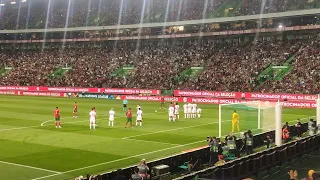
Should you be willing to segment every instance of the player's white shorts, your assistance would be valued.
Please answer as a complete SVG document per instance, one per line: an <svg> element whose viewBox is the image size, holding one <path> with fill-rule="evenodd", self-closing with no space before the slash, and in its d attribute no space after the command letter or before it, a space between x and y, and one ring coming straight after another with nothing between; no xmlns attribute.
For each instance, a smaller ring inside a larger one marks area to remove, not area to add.
<svg viewBox="0 0 320 180"><path fill-rule="evenodd" d="M180 113L177 111L176 110L174 114L177 115Z"/></svg>
<svg viewBox="0 0 320 180"><path fill-rule="evenodd" d="M137 119L135 120L140 121L142 120L142 117L137 116Z"/></svg>
<svg viewBox="0 0 320 180"><path fill-rule="evenodd" d="M175 115L173 113L169 113L169 117L171 117Z"/></svg>
<svg viewBox="0 0 320 180"><path fill-rule="evenodd" d="M114 118L109 118L109 121L114 121Z"/></svg>
<svg viewBox="0 0 320 180"><path fill-rule="evenodd" d="M197 110L192 110L192 114L193 112L195 115L196 111Z"/></svg>
<svg viewBox="0 0 320 180"><path fill-rule="evenodd" d="M90 119L90 123L93 124L95 124L95 119Z"/></svg>
<svg viewBox="0 0 320 180"><path fill-rule="evenodd" d="M184 114L187 114L187 110L184 110Z"/></svg>
<svg viewBox="0 0 320 180"><path fill-rule="evenodd" d="M192 110L190 108L187 113L192 113Z"/></svg>

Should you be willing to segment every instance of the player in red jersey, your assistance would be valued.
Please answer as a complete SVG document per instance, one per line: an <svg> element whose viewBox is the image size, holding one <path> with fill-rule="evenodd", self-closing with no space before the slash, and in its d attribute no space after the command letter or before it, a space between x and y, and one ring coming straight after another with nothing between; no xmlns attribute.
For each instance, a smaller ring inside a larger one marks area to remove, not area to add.
<svg viewBox="0 0 320 180"><path fill-rule="evenodd" d="M73 118L77 118L78 116L78 107L77 102L74 102L73 114Z"/></svg>
<svg viewBox="0 0 320 180"><path fill-rule="evenodd" d="M54 111L55 124L56 128L61 128L60 117L60 111L58 107L56 107L56 109Z"/></svg>
<svg viewBox="0 0 320 180"><path fill-rule="evenodd" d="M126 112L127 122L126 121L125 128L126 128L128 123L130 122L130 127L132 127L132 111L130 107Z"/></svg>
<svg viewBox="0 0 320 180"><path fill-rule="evenodd" d="M160 108L164 108L165 102L164 97L162 95L160 101L161 105L160 103Z"/></svg>

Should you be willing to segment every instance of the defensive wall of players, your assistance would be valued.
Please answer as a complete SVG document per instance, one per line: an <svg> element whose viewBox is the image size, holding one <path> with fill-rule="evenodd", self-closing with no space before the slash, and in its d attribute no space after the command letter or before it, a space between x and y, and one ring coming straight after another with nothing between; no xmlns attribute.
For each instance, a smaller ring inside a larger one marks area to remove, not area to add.
<svg viewBox="0 0 320 180"><path fill-rule="evenodd" d="M167 95L163 97L166 102L179 102L183 103L190 102L194 103L217 104L246 103L254 101L273 102L280 100L284 107L297 108L316 108L316 103L315 101L319 95L309 94L278 94L266 93L244 92L225 92L203 91L174 90L172 96ZM142 100L145 101L160 101L162 97L161 94L161 90L143 89L131 89L109 88L98 88L56 87L47 87L25 86L0 86L0 94L7 95L36 96L68 97L73 98L89 98L112 99Z"/></svg>

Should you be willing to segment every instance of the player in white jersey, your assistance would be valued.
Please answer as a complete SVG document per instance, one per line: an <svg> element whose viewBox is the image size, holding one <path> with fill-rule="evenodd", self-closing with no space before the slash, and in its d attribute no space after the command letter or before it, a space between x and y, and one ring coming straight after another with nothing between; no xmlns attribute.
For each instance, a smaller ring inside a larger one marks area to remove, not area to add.
<svg viewBox="0 0 320 180"><path fill-rule="evenodd" d="M196 103L192 104L192 118L196 118L197 109L197 105L195 104Z"/></svg>
<svg viewBox="0 0 320 180"><path fill-rule="evenodd" d="M188 109L187 114L187 118L191 118L192 111L192 107L193 107L191 103L188 103Z"/></svg>
<svg viewBox="0 0 320 180"><path fill-rule="evenodd" d="M172 106L170 106L168 111L169 113L169 122L174 121L175 123L174 112L174 107Z"/></svg>
<svg viewBox="0 0 320 180"><path fill-rule="evenodd" d="M184 113L184 117L186 120L187 117L188 105L186 104L183 105Z"/></svg>
<svg viewBox="0 0 320 180"><path fill-rule="evenodd" d="M97 116L94 108L93 107L89 114L90 118L90 129L93 129L91 128L95 129L96 125L96 116Z"/></svg>
<svg viewBox="0 0 320 180"><path fill-rule="evenodd" d="M111 110L109 112L109 121L108 126L110 126L114 127L114 124L115 112L112 107Z"/></svg>
<svg viewBox="0 0 320 180"><path fill-rule="evenodd" d="M138 113L139 109L140 107L140 110L142 110L141 106L138 104L136 108Z"/></svg>
<svg viewBox="0 0 320 180"><path fill-rule="evenodd" d="M202 112L201 108L197 108L197 115L199 119L201 116L201 112Z"/></svg>
<svg viewBox="0 0 320 180"><path fill-rule="evenodd" d="M178 103L176 103L175 108L175 113L174 111L175 119L177 119L178 121L179 117L179 107Z"/></svg>
<svg viewBox="0 0 320 180"><path fill-rule="evenodd" d="M137 127L139 123L140 125L141 127L142 125L142 115L143 113L141 109L142 108L138 108L136 121L136 125Z"/></svg>

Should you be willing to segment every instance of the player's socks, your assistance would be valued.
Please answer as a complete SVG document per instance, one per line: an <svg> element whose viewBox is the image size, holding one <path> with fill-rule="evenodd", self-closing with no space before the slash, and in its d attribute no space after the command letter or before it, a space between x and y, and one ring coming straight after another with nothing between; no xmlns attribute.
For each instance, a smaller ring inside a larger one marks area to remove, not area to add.
<svg viewBox="0 0 320 180"><path fill-rule="evenodd" d="M93 129L96 129L96 125L94 123L93 125Z"/></svg>
<svg viewBox="0 0 320 180"><path fill-rule="evenodd" d="M90 129L92 129L92 123L90 123Z"/></svg>
<svg viewBox="0 0 320 180"><path fill-rule="evenodd" d="M111 125L112 123L112 127L114 127L114 122L112 120Z"/></svg>
<svg viewBox="0 0 320 180"><path fill-rule="evenodd" d="M142 122L140 122L140 128L142 126Z"/></svg>
<svg viewBox="0 0 320 180"><path fill-rule="evenodd" d="M138 126L138 121L136 121L136 126Z"/></svg>
<svg viewBox="0 0 320 180"><path fill-rule="evenodd" d="M109 121L108 124L109 127L111 125L111 121Z"/></svg>
<svg viewBox="0 0 320 180"><path fill-rule="evenodd" d="M181 116L177 115L177 119L180 119L180 117Z"/></svg>

